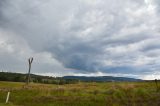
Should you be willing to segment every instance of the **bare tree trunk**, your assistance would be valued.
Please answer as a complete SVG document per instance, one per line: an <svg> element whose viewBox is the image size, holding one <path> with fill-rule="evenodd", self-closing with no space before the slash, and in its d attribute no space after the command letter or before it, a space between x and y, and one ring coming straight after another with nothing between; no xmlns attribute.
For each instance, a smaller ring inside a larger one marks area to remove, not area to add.
<svg viewBox="0 0 160 106"><path fill-rule="evenodd" d="M29 58L28 60L29 64L29 69L27 79L27 85L28 85L30 81L30 77L31 65L33 61L33 58Z"/></svg>

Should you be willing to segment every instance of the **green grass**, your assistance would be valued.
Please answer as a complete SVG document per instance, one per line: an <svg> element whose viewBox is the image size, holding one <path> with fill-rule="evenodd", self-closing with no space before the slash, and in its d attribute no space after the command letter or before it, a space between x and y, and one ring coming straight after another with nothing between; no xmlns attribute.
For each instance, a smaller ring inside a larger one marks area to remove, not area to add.
<svg viewBox="0 0 160 106"><path fill-rule="evenodd" d="M33 84L33 83L26 87L24 83L6 82L0 82L0 106L160 106L160 92L157 92L157 90L154 82L117 82L95 83L83 83L75 84L57 85L37 84ZM8 104L5 104L6 95L9 90L11 93L10 97L9 102Z"/></svg>

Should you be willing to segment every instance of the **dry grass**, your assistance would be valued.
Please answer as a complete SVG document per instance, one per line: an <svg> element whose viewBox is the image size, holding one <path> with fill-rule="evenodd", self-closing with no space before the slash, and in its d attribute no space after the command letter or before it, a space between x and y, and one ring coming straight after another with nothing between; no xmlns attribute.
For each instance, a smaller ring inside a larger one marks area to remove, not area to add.
<svg viewBox="0 0 160 106"><path fill-rule="evenodd" d="M28 86L27 86L23 83L4 82L0 82L0 106L160 106L160 92L157 92L154 82L131 82L133 83L125 82L119 82L93 83L83 83L75 84L57 85L37 84L33 84L33 83ZM4 104L7 92L7 91L11 90L10 103L8 104Z"/></svg>

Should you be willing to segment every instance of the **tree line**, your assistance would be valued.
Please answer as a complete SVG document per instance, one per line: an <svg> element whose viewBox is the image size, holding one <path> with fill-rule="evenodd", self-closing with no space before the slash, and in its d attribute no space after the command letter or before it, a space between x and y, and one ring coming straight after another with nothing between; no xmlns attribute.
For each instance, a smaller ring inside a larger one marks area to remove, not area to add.
<svg viewBox="0 0 160 106"><path fill-rule="evenodd" d="M61 77L55 77L43 76L31 74L30 76L31 76L30 82L34 83L38 83L51 84L57 84L61 85L66 84L74 84L79 82L79 80L75 79L64 79ZM27 74L16 73L6 72L0 72L0 81L6 81L21 82L26 82L27 80Z"/></svg>

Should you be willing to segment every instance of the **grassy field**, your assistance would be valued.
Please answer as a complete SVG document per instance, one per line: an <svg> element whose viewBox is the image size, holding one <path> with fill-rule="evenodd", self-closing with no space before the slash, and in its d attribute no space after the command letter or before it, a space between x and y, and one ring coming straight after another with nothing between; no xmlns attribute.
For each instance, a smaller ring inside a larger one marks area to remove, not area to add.
<svg viewBox="0 0 160 106"><path fill-rule="evenodd" d="M160 106L160 92L156 90L156 86L154 82L117 82L95 83L81 83L77 84L57 85L37 84L33 84L33 83L26 87L24 83L6 82L0 82L0 106ZM6 95L9 90L11 93L10 97L9 102L8 104L5 104Z"/></svg>

